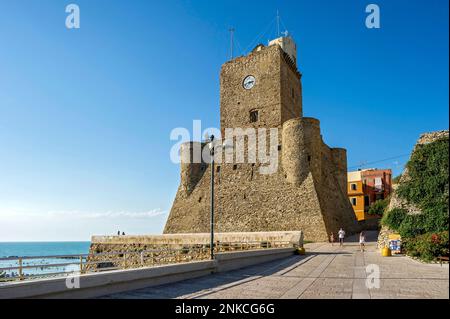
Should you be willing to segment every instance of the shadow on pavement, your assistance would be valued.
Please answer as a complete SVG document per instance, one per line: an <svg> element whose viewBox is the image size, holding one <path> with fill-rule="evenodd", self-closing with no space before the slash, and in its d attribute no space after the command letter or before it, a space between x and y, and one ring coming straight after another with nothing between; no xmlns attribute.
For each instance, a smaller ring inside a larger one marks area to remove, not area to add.
<svg viewBox="0 0 450 319"><path fill-rule="evenodd" d="M262 276L268 276L287 268L304 259L309 257L313 254L308 254L301 256L295 255L282 260L277 260L223 273L216 273L203 277L190 279L179 282L140 289L101 297L98 299L157 299L176 298L202 291L204 292L200 295L207 295L209 290L225 285L229 288L233 283L237 285L240 281L245 280L251 281L259 278Z"/></svg>

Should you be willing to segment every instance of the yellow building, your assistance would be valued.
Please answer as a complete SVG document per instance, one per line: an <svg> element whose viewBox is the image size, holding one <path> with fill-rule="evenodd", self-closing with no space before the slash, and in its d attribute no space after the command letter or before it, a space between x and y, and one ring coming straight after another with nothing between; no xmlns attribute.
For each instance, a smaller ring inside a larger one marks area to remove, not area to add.
<svg viewBox="0 0 450 319"><path fill-rule="evenodd" d="M353 172L348 172L348 196L358 221L366 219L365 209L364 196L364 188L361 171L357 171Z"/></svg>
<svg viewBox="0 0 450 319"><path fill-rule="evenodd" d="M358 221L367 219L380 218L380 216L368 214L370 205L379 200L386 199L392 192L391 181L392 171L389 169L371 169L365 169L352 172L348 172L347 176L348 178L348 196Z"/></svg>

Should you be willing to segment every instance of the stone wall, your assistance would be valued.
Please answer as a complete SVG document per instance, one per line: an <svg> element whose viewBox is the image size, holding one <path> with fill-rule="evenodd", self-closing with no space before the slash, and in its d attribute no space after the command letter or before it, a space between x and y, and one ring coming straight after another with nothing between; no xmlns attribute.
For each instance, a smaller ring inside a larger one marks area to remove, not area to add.
<svg viewBox="0 0 450 319"><path fill-rule="evenodd" d="M210 259L210 233L205 233L189 234L175 234L132 236L92 236L91 241L88 263L84 270L94 271L114 268L125 269L146 266L158 265ZM215 252L221 252L251 250L263 248L292 247L303 247L303 233L299 231L287 231L285 232L254 232L250 233L240 232L216 233L214 237L215 241Z"/></svg>

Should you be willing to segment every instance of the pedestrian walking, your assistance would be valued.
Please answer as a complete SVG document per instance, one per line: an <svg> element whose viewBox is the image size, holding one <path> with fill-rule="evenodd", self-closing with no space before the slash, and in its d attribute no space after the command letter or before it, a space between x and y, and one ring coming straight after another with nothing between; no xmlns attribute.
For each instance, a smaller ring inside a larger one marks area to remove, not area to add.
<svg viewBox="0 0 450 319"><path fill-rule="evenodd" d="M117 235L120 236L120 230L118 230Z"/></svg>
<svg viewBox="0 0 450 319"><path fill-rule="evenodd" d="M338 233L339 240L340 246L343 246L344 242L345 234L345 232L341 227Z"/></svg>
<svg viewBox="0 0 450 319"><path fill-rule="evenodd" d="M361 231L359 238L359 241L361 252L364 252L365 250L365 235L364 231Z"/></svg>
<svg viewBox="0 0 450 319"><path fill-rule="evenodd" d="M332 247L334 244L334 234L332 233L330 233L330 240Z"/></svg>

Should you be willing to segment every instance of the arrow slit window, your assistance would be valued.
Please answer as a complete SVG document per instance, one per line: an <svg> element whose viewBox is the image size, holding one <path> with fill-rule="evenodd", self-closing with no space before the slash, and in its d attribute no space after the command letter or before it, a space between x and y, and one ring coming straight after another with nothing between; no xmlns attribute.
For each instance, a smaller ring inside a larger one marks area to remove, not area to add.
<svg viewBox="0 0 450 319"><path fill-rule="evenodd" d="M258 121L259 117L259 112L257 110L254 110L250 111L250 122L253 123Z"/></svg>

